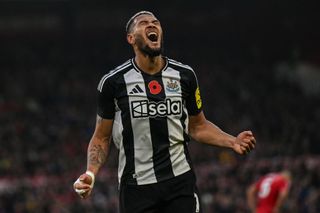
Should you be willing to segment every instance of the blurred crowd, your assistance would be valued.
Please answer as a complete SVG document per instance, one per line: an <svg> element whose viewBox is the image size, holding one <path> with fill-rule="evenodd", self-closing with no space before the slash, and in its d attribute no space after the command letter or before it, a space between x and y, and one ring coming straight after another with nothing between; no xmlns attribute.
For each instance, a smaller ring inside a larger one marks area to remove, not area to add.
<svg viewBox="0 0 320 213"><path fill-rule="evenodd" d="M0 213L24 213L103 212L118 213L117 150L113 145L108 161L97 177L92 197L87 200L82 200L76 196L72 187L74 180L86 169L86 149L95 125L96 103L96 87L101 76L106 72L131 57L130 46L125 44L125 39L119 31L103 33L99 32L88 33L81 36L74 34L63 35L64 31L56 34L17 35L13 34L0 35L4 42L0 49L0 144ZM251 129L257 138L257 148L246 156L239 156L228 150L216 147L211 147L191 141L189 145L192 160L194 165L204 213L243 213L248 212L245 195L246 187L255 180L268 171L277 171L284 168L291 170L294 180L283 212L312 213L320 212L320 130L320 102L319 81L320 65L315 52L306 54L294 48L282 47L282 53L277 53L275 58L271 47L267 53L261 53L267 49L256 43L244 50L242 46L231 46L238 41L226 40L224 44L219 36L215 37L216 51L200 42L204 35L196 34L182 38L179 30L174 34L174 27L166 23L169 33L165 37L165 55L192 66L198 75L206 117L224 130L234 135L243 130ZM188 49L188 43L192 48Z"/></svg>

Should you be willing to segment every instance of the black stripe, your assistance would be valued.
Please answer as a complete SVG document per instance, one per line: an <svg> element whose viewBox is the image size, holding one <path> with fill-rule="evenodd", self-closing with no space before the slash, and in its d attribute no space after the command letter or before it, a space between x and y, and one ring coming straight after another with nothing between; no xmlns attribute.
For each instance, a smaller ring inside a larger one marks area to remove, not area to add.
<svg viewBox="0 0 320 213"><path fill-rule="evenodd" d="M169 145L170 147L169 135L168 131L167 118L165 117L150 117L149 119L150 125L150 129L151 137L153 148L153 160L155 175L158 182L164 180L174 177L174 175L170 158ZM162 75L156 75L152 76L142 73L145 83L146 92L149 102L156 102L165 101L166 96L165 95L164 86L162 80ZM157 94L152 94L148 84L155 79L161 86L161 91Z"/></svg>
<svg viewBox="0 0 320 213"><path fill-rule="evenodd" d="M180 120L182 126L184 131L183 130L184 144L184 151L186 158L187 161L191 169L193 168L187 145L190 140L190 138L188 134L185 132L187 131L186 128L185 121L187 117L186 113L183 110Z"/></svg>
<svg viewBox="0 0 320 213"><path fill-rule="evenodd" d="M191 73L194 72L190 69L169 63L169 67L170 67L175 70L179 72L180 76L180 83L182 92L182 96L185 101L190 94L190 76L194 74Z"/></svg>
<svg viewBox="0 0 320 213"><path fill-rule="evenodd" d="M183 128L184 146L184 154L185 152L186 159L191 169L193 169L193 168L190 156L188 149L188 145L187 145L190 140L190 138L188 134L187 133L187 128L185 124L186 118L187 120L187 115L183 109L182 114L182 115L180 119L181 124ZM186 87L183 85L188 85L188 76L184 74L187 72L183 70L183 68L177 66L176 65L175 70L179 71L180 77L180 85L182 85L182 96L183 100L185 100L186 96L190 95L184 88ZM183 103L183 108L187 107L184 105L186 104L185 101Z"/></svg>
<svg viewBox="0 0 320 213"><path fill-rule="evenodd" d="M143 91L139 86L138 84L136 87L136 88L138 91L142 93Z"/></svg>
<svg viewBox="0 0 320 213"><path fill-rule="evenodd" d="M185 90L187 84L188 86L188 76L180 69L174 69L178 71L179 71L180 78L180 82L182 95L183 105L183 109L186 107L185 104L186 97L189 96L189 91ZM182 110L182 115L180 119L182 127L183 125L184 135L184 141L188 142L189 140L190 142L190 137L188 136L186 127L185 122L187 118L187 115L184 110Z"/></svg>

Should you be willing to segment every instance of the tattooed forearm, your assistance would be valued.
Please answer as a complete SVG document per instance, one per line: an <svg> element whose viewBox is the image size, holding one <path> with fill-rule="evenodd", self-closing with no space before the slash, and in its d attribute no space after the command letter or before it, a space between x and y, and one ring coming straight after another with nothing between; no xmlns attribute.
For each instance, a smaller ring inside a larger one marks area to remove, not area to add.
<svg viewBox="0 0 320 213"><path fill-rule="evenodd" d="M101 165L105 162L106 158L106 154L104 149L103 149L101 145L93 145L89 150L89 164L94 165Z"/></svg>
<svg viewBox="0 0 320 213"><path fill-rule="evenodd" d="M97 174L100 168L106 161L108 157L109 153L111 137L112 137L112 132L113 120L109 119L104 119L98 115L97 114L96 121L96 125L93 136L92 137L88 146L87 153L87 170L91 171L95 174Z"/></svg>

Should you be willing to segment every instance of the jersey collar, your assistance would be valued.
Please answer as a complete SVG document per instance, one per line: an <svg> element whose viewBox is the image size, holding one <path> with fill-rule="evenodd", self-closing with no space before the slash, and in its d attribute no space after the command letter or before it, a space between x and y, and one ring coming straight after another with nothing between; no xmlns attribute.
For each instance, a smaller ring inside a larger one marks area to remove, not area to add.
<svg viewBox="0 0 320 213"><path fill-rule="evenodd" d="M162 56L162 57L165 61L165 64L163 68L158 72L152 75L156 75L165 71L166 71L166 70L168 66L168 58L166 56ZM140 73L149 74L145 72L138 67L133 57L131 60L131 62L135 70L139 73Z"/></svg>

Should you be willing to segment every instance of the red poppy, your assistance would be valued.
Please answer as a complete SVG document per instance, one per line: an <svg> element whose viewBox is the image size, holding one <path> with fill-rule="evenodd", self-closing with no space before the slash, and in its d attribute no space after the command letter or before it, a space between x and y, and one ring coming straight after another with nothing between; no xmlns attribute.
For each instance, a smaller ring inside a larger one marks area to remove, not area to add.
<svg viewBox="0 0 320 213"><path fill-rule="evenodd" d="M162 89L161 85L155 80L153 80L149 82L148 87L150 91L151 94L156 95L160 93Z"/></svg>

